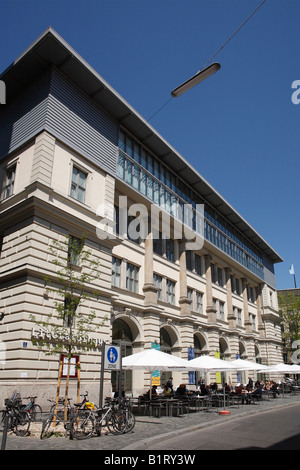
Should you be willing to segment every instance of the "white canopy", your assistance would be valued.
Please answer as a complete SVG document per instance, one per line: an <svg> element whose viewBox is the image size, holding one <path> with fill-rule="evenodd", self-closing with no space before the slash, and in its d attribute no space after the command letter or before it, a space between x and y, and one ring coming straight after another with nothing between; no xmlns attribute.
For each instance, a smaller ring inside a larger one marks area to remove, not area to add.
<svg viewBox="0 0 300 470"><path fill-rule="evenodd" d="M238 371L243 371L247 370L258 371L258 370L263 372L263 370L268 369L268 366L267 366L250 361L241 359L237 359L233 361L230 361L230 365L231 364L236 367Z"/></svg>
<svg viewBox="0 0 300 470"><path fill-rule="evenodd" d="M267 369L264 369L260 371L263 373L296 373L295 371L296 369L292 366L287 364L281 363L278 364L269 366ZM299 369L299 374L300 372L300 367Z"/></svg>
<svg viewBox="0 0 300 470"><path fill-rule="evenodd" d="M234 365L231 365L232 363L207 355L203 355L189 361L188 362L190 366L195 368L192 370L201 370L205 372L214 372L212 371L222 372L229 371L227 372L238 370Z"/></svg>
<svg viewBox="0 0 300 470"><path fill-rule="evenodd" d="M299 374L300 372L300 367L299 363L297 366L297 364L293 364L292 366L291 364L292 373L297 374Z"/></svg>
<svg viewBox="0 0 300 470"><path fill-rule="evenodd" d="M135 369L146 370L149 372L153 372L154 370L169 371L181 371L196 370L190 366L189 361L180 358L154 349L147 349L137 353L133 354L129 356L122 358L122 369L131 370Z"/></svg>

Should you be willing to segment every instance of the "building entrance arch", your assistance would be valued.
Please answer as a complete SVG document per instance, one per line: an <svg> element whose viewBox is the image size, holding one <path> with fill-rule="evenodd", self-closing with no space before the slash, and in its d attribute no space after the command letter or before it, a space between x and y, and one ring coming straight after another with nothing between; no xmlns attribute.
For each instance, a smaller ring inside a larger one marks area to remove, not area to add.
<svg viewBox="0 0 300 470"><path fill-rule="evenodd" d="M125 357L133 354L133 348L132 344L134 339L132 330L126 321L118 317L113 323L112 328L112 343L116 345L120 346L121 352L121 357ZM132 390L132 370L122 370L122 390L127 391ZM111 377L112 389L114 393L118 388L118 372L112 371L111 373Z"/></svg>

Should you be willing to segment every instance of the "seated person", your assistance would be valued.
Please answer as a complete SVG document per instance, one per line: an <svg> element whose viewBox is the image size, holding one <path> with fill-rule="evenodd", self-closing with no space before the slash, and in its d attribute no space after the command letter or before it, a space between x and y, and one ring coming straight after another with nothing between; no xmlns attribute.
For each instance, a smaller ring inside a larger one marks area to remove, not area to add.
<svg viewBox="0 0 300 470"><path fill-rule="evenodd" d="M203 383L200 385L200 389L201 395L210 395L210 386L208 385L204 386L206 385Z"/></svg>
<svg viewBox="0 0 300 470"><path fill-rule="evenodd" d="M164 396L168 396L167 397L171 395L171 389L166 385L168 384L164 384L163 389L162 395Z"/></svg>
<svg viewBox="0 0 300 470"><path fill-rule="evenodd" d="M180 384L180 385L176 390L176 395L178 395L183 396L187 394L187 392L185 384Z"/></svg>
<svg viewBox="0 0 300 470"><path fill-rule="evenodd" d="M157 390L157 386L155 385L153 385L151 391L151 398L157 398L158 396ZM150 389L149 389L146 395L148 399L149 397L150 399Z"/></svg>
<svg viewBox="0 0 300 470"><path fill-rule="evenodd" d="M251 402L250 401L250 398L248 394L244 388L243 384L240 384L236 387L235 392L237 395L241 395L242 404Z"/></svg>
<svg viewBox="0 0 300 470"><path fill-rule="evenodd" d="M255 388L255 389L250 395L257 398L261 398L262 396L263 386L260 384L259 386Z"/></svg>

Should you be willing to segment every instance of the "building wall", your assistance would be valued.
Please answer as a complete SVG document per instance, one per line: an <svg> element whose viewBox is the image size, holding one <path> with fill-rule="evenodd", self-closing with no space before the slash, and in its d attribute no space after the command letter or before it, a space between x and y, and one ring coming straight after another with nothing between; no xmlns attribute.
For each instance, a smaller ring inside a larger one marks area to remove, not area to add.
<svg viewBox="0 0 300 470"><path fill-rule="evenodd" d="M52 240L63 240L68 234L80 238L83 232L87 233L87 245L100 263L100 272L92 287L101 291L100 297L81 308L96 310L99 321L107 318L99 334L99 338L112 342L112 323L120 318L129 325L133 338L133 353L159 342L162 328L170 335L171 353L187 359L189 347L194 347L195 336L200 341L201 353L212 354L220 351L225 359L235 359L237 353L250 360L260 359L264 363L272 364L281 360L282 353L276 292L272 282L268 284L206 240L202 249L198 253L201 258L201 275L186 268L186 252L176 239L174 261L153 253L153 243L148 239L138 244L113 234L114 228L109 229L110 238L99 229L99 220L103 217L109 222L113 223L114 209L120 195L127 196L129 204L141 202L150 208L150 202L115 176L111 166L116 164L117 137L117 125L101 112L101 116L94 127L90 116L84 118L83 102L78 90L52 70L48 114L48 127L16 148L1 161L1 184L3 188L6 169L15 164L16 169L13 195L2 200L0 207L2 220L2 244L0 262L0 309L6 313L0 327L2 345L5 349L6 359L0 366L1 396L7 396L17 387L29 394L33 388L45 398L54 398L58 368L58 358L44 356L31 342L33 323L29 315L44 316L54 308L55 297L47 296L45 290L45 275L54 272L49 249ZM82 370L81 374L82 388L88 386L93 394L99 391L100 350L81 355ZM72 172L74 167L86 174L84 202L71 197ZM127 262L139 266L138 289L134 294L126 286L126 274ZM149 374L138 373L133 376L133 393L139 393L149 386ZM121 259L120 287L111 286L112 256ZM175 282L175 305L169 303L165 292L167 280ZM162 276L162 298L157 301L157 291L153 283L153 273ZM212 264L222 270L222 283L212 281ZM174 373L175 383L189 380L186 373ZM198 312L196 307L197 293L203 294L202 310ZM233 293L232 276L239 280L240 292ZM62 95L62 88L72 94L72 106L68 107L67 95ZM54 120L55 109L66 118L59 122ZM251 301L247 294L250 286L257 293ZM106 373L106 393L110 393L110 378ZM86 143L90 137L89 143L97 152L91 153ZM86 136L81 138L78 132L79 127ZM75 393L76 385L73 380L71 390ZM75 109L80 111L80 116L73 116ZM187 288L191 290L191 299L187 294ZM62 125L68 120L67 129ZM101 138L95 139L100 132Z"/></svg>

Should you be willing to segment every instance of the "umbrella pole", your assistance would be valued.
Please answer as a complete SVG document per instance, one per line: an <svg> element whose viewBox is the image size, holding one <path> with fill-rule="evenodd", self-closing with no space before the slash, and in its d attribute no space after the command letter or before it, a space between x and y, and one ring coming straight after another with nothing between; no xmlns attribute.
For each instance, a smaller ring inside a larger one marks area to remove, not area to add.
<svg viewBox="0 0 300 470"><path fill-rule="evenodd" d="M219 415L230 415L231 413L230 411L226 410L226 404L225 387L225 382L224 380L223 387L223 396L224 406L224 410L220 411L219 410Z"/></svg>

